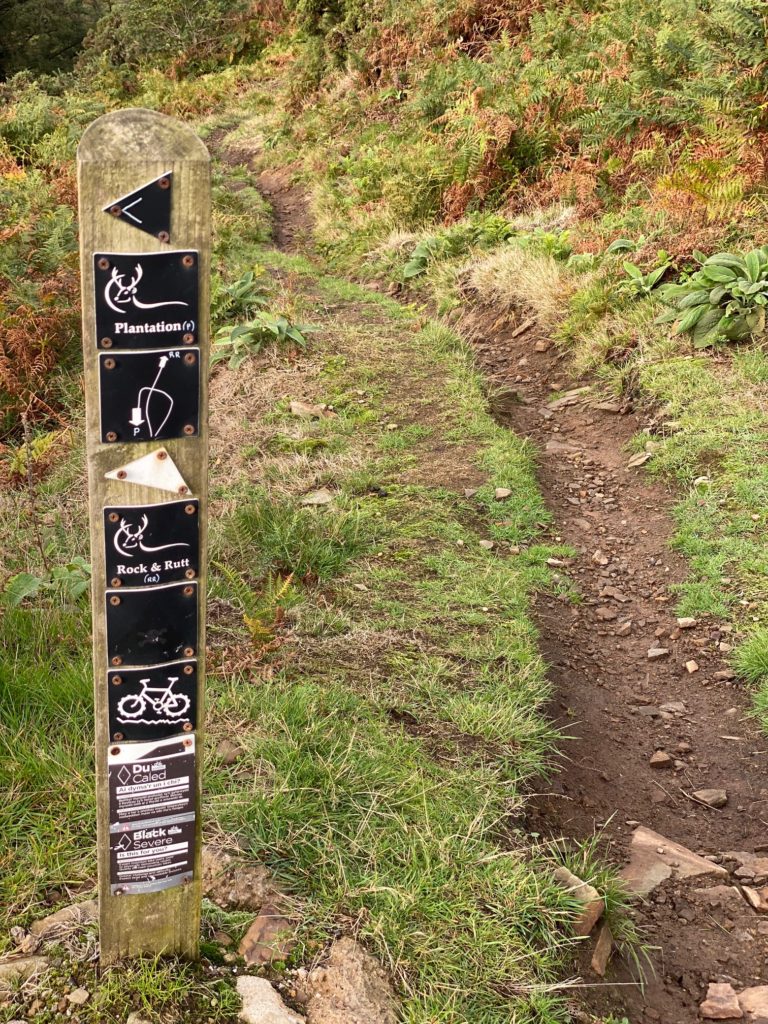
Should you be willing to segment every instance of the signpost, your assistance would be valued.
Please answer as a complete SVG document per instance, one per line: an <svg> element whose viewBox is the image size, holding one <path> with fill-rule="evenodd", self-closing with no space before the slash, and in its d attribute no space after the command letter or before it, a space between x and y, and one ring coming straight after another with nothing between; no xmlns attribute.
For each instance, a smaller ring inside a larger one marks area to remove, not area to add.
<svg viewBox="0 0 768 1024"><path fill-rule="evenodd" d="M190 129L168 117L148 110L125 110L99 117L85 132L78 151L84 362L92 565L93 631L101 961L105 964L138 953L197 956L201 898L199 820L204 677L207 514L207 389L210 252L210 158L204 145Z"/></svg>

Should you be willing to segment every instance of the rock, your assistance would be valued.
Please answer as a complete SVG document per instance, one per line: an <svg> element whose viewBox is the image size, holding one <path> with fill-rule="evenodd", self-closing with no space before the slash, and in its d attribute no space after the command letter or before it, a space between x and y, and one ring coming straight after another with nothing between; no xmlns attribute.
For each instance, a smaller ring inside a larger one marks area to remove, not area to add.
<svg viewBox="0 0 768 1024"><path fill-rule="evenodd" d="M258 912L265 902L276 899L276 890L271 881L270 873L264 865L252 864L206 845L202 852L202 876L203 890L206 896L222 909L243 909Z"/></svg>
<svg viewBox="0 0 768 1024"><path fill-rule="evenodd" d="M724 860L736 860L738 867L734 873L738 878L763 882L768 878L768 858L759 856L745 851L728 851L723 854Z"/></svg>
<svg viewBox="0 0 768 1024"><path fill-rule="evenodd" d="M484 549L488 550L492 550L495 545L494 541L490 540L479 540L479 546Z"/></svg>
<svg viewBox="0 0 768 1024"><path fill-rule="evenodd" d="M333 501L333 494L326 488L321 488L305 495L301 500L302 506L321 506L329 504Z"/></svg>
<svg viewBox="0 0 768 1024"><path fill-rule="evenodd" d="M601 606L596 609L596 614L597 618L603 621L613 621L618 617L618 613L615 609L605 606Z"/></svg>
<svg viewBox="0 0 768 1024"><path fill-rule="evenodd" d="M580 452L582 449L575 445L566 442L553 440L548 442L545 446L545 452L553 454L563 453L565 454Z"/></svg>
<svg viewBox="0 0 768 1024"><path fill-rule="evenodd" d="M611 586L605 586L600 592L600 597L613 599L620 603L626 603L630 601L630 598L625 595L622 591L615 587Z"/></svg>
<svg viewBox="0 0 768 1024"><path fill-rule="evenodd" d="M496 487L494 492L494 496L496 500L502 500L507 498L511 496L512 490L508 488Z"/></svg>
<svg viewBox="0 0 768 1024"><path fill-rule="evenodd" d="M577 877L566 868L562 866L555 869L553 873L555 880L570 891L582 905L583 909L574 922L573 927L576 935L583 936L589 935L593 928L604 912L604 902L595 888Z"/></svg>
<svg viewBox="0 0 768 1024"><path fill-rule="evenodd" d="M46 970L48 966L48 958L40 956L17 956L13 955L0 959L0 987L5 984L27 979Z"/></svg>
<svg viewBox="0 0 768 1024"><path fill-rule="evenodd" d="M296 400L290 402L289 410L291 414L299 418L303 418L307 419L328 417L333 415L325 406L312 404Z"/></svg>
<svg viewBox="0 0 768 1024"><path fill-rule="evenodd" d="M305 1018L289 1009L267 979L242 975L237 978L236 986L243 1003L239 1018L245 1024L304 1024Z"/></svg>
<svg viewBox="0 0 768 1024"><path fill-rule="evenodd" d="M711 983L708 987L706 999L700 1006L700 1013L705 1019L716 1020L741 1020L744 1015L735 992L730 984L723 984Z"/></svg>
<svg viewBox="0 0 768 1024"><path fill-rule="evenodd" d="M50 915L31 924L29 930L31 934L43 941L47 941L58 938L94 923L98 920L98 900L89 900L65 907Z"/></svg>
<svg viewBox="0 0 768 1024"><path fill-rule="evenodd" d="M478 488L465 488L463 492L465 498L469 499L476 495L478 491Z"/></svg>
<svg viewBox="0 0 768 1024"><path fill-rule="evenodd" d="M670 841L661 835L641 826L633 834L630 849L630 862L620 873L627 886L632 892L645 896L663 881L671 877L684 878L710 875L719 878L727 878L728 873L725 868L711 862L680 845Z"/></svg>
<svg viewBox="0 0 768 1024"><path fill-rule="evenodd" d="M216 753L225 766L230 766L240 759L245 752L245 748L239 744L225 737L217 744Z"/></svg>
<svg viewBox="0 0 768 1024"><path fill-rule="evenodd" d="M535 343L534 347L534 351L542 353L547 351L551 348L552 342L548 339L540 339Z"/></svg>
<svg viewBox="0 0 768 1024"><path fill-rule="evenodd" d="M697 619L690 617L683 617L677 619L677 624L680 629L688 629L696 627L698 623Z"/></svg>
<svg viewBox="0 0 768 1024"><path fill-rule="evenodd" d="M286 959L295 946L294 936L297 922L283 915L279 907L272 903L265 903L241 941L238 951L248 965L262 965Z"/></svg>
<svg viewBox="0 0 768 1024"><path fill-rule="evenodd" d="M89 991L83 988L78 988L67 994L66 999L71 1003L75 1005L83 1005L90 999L90 995Z"/></svg>
<svg viewBox="0 0 768 1024"><path fill-rule="evenodd" d="M297 998L307 1007L307 1018L310 1024L396 1024L399 1017L397 1002L388 976L376 960L367 953L363 947L352 938L344 937L333 943L327 960L324 965L311 971L298 986Z"/></svg>
<svg viewBox="0 0 768 1024"><path fill-rule="evenodd" d="M699 667L698 663L694 660L690 660L685 663L685 667L688 673L692 674L699 671Z"/></svg>
<svg viewBox="0 0 768 1024"><path fill-rule="evenodd" d="M224 947L228 947L233 945L233 938L227 932L220 930L215 930L212 935L213 940L220 945Z"/></svg>
<svg viewBox="0 0 768 1024"><path fill-rule="evenodd" d="M704 789L693 792L693 796L698 800L714 808L721 808L725 806L727 802L727 792L723 789Z"/></svg>
<svg viewBox="0 0 768 1024"><path fill-rule="evenodd" d="M601 566L605 566L609 564L610 559L605 555L601 549L597 549L594 553L592 557L592 562Z"/></svg>
<svg viewBox="0 0 768 1024"><path fill-rule="evenodd" d="M768 1024L768 984L745 989L738 996L739 1005L744 1013L749 1024Z"/></svg>
<svg viewBox="0 0 768 1024"><path fill-rule="evenodd" d="M628 620L620 624L616 632L616 636L625 636L630 634L632 630L632 620Z"/></svg>
<svg viewBox="0 0 768 1024"><path fill-rule="evenodd" d="M389 423L386 429L389 431L394 431L398 429L399 429L399 424L395 423Z"/></svg>
<svg viewBox="0 0 768 1024"><path fill-rule="evenodd" d="M600 926L591 961L591 967L593 971L601 977L604 977L613 948L613 937L608 923L604 921Z"/></svg>
<svg viewBox="0 0 768 1024"><path fill-rule="evenodd" d="M660 648L652 648L648 650L647 655L648 660L658 660L667 657L670 653L668 649Z"/></svg>
<svg viewBox="0 0 768 1024"><path fill-rule="evenodd" d="M132 1012L128 1017L125 1024L151 1024L146 1018L142 1017L140 1013L136 1012Z"/></svg>
<svg viewBox="0 0 768 1024"><path fill-rule="evenodd" d="M630 458L627 464L627 468L634 468L642 466L652 458L652 453L646 452L640 452Z"/></svg>
<svg viewBox="0 0 768 1024"><path fill-rule="evenodd" d="M760 892L748 886L743 886L742 891L745 899L754 910L758 912L764 912L768 911L768 906L766 906L761 896Z"/></svg>
<svg viewBox="0 0 768 1024"><path fill-rule="evenodd" d="M660 750L656 750L649 760L650 766L655 769L666 769L672 767L673 763L672 757L664 751Z"/></svg>
<svg viewBox="0 0 768 1024"><path fill-rule="evenodd" d="M687 710L686 705L680 701L671 701L660 705L661 710L673 714L685 714Z"/></svg>

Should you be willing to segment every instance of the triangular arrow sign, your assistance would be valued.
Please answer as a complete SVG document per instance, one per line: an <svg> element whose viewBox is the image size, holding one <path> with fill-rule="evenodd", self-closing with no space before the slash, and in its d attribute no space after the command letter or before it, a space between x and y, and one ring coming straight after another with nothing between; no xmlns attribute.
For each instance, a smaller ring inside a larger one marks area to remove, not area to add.
<svg viewBox="0 0 768 1024"><path fill-rule="evenodd" d="M189 494L189 489L175 464L164 447L152 452L105 474L106 478L172 492L181 495Z"/></svg>
<svg viewBox="0 0 768 1024"><path fill-rule="evenodd" d="M165 242L170 242L172 172L169 171L125 196L113 201L103 208L104 212L108 213L114 217Z"/></svg>

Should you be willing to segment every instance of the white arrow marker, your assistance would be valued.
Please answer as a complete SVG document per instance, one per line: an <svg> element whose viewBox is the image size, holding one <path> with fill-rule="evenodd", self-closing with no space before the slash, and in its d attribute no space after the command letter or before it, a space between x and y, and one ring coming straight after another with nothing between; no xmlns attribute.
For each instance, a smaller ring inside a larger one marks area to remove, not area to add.
<svg viewBox="0 0 768 1024"><path fill-rule="evenodd" d="M105 474L105 478L185 495L189 493L189 489L175 464L165 448L161 447L150 453Z"/></svg>
<svg viewBox="0 0 768 1024"><path fill-rule="evenodd" d="M130 424L137 427L141 425L144 421L142 413L141 407L134 407L132 410L132 415L129 421Z"/></svg>

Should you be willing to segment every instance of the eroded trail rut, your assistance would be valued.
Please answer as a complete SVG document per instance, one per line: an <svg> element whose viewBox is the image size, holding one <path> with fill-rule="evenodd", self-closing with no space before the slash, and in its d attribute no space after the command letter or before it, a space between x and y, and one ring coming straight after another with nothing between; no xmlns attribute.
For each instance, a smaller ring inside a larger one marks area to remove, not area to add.
<svg viewBox="0 0 768 1024"><path fill-rule="evenodd" d="M606 854L619 865L628 860L633 833L642 826L711 860L713 871L684 880L674 876L657 884L635 911L653 966L642 990L631 967L615 955L603 980L590 969L593 941L585 942L580 967L585 1005L595 1014L628 1013L633 1023L646 1020L680 1024L702 1020L699 1009L711 982L730 983L737 992L767 983L768 919L748 904L746 891L768 886L768 743L747 715L748 699L726 663L732 633L722 623L701 618L692 628L678 628L673 586L687 578L687 564L670 550L673 496L639 469L629 467L625 443L647 424L642 415L619 405L606 407L572 383L554 348L530 330L521 332L470 305L459 326L473 341L479 363L500 399L494 399L497 418L539 447L539 483L555 521L551 533L578 552L559 570L578 587L580 603L541 597L535 611L554 690L552 718L566 736L559 772L530 802L530 827L544 835L583 839L598 831L607 838ZM262 173L257 185L273 206L277 247L295 252L311 234L308 204L283 170ZM728 801L721 809L703 805L692 795L702 789L725 789ZM754 1023L768 1018L747 1010L743 1018ZM573 392L558 402L552 394L570 388ZM675 862L662 845L654 851ZM651 649L668 652L650 659Z"/></svg>
<svg viewBox="0 0 768 1024"><path fill-rule="evenodd" d="M556 521L552 533L577 550L560 571L578 586L581 604L542 598L535 611L555 693L552 717L567 736L560 773L532 803L531 821L543 834L582 838L597 830L608 836L614 861L627 859L632 834L639 824L713 860L727 873L662 883L649 894L637 914L655 969L644 992L622 985L590 990L589 1002L596 1010L624 1006L633 1022L646 1019L674 1024L697 1020L709 981L731 983L736 991L767 983L768 919L749 906L743 888L765 886L768 869L768 743L747 717L748 697L734 679L725 657L733 640L726 625L701 618L693 628L678 628L671 587L687 577L687 565L670 550L672 496L637 468L629 468L625 444L648 420L627 408L604 406L572 385L555 352L529 331L515 337L512 327L495 325L480 312L464 317L483 369L503 396L496 414L512 428L535 442L541 451L538 480ZM705 789L725 789L728 801L720 810L698 803L692 793ZM605 980L627 982L632 976L620 963L611 965ZM582 975L585 983L600 984L585 954ZM727 855L736 850L758 855L758 860ZM552 392L573 389L558 402ZM649 659L651 649L669 652Z"/></svg>

